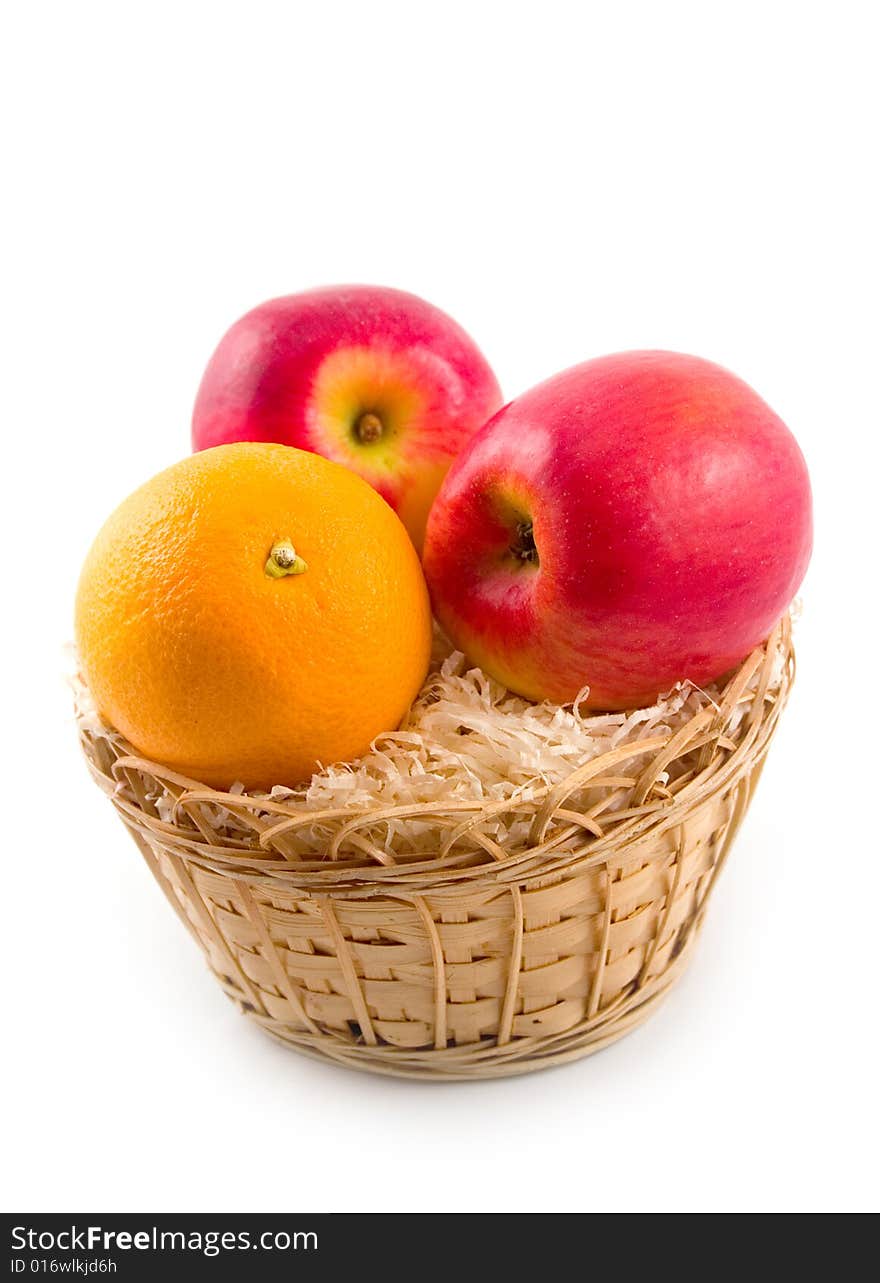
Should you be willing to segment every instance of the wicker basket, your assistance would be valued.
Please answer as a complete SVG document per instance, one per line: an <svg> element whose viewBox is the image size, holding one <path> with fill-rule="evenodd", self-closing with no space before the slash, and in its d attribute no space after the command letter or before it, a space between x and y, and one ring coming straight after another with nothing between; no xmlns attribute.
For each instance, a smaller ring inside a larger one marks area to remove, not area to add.
<svg viewBox="0 0 880 1283"><path fill-rule="evenodd" d="M227 994L264 1030L299 1050L356 1068L411 1077L466 1079L514 1074L583 1056L608 1045L647 1018L686 965L711 892L760 774L762 763L795 674L788 619L728 678L719 702L706 707L675 733L637 741L593 759L535 799L503 804L529 813L529 842L504 851L491 836L491 809L462 803L423 805L404 817L436 831L436 859L391 863L377 836L392 811L323 813L328 847L309 861L293 855L289 837L305 818L284 802L213 792L137 756L113 733L83 722L80 735L92 772L114 803L170 903L195 938ZM206 804L219 804L237 817L239 837L222 842L206 819ZM670 787L662 783L673 761L682 767ZM161 796L174 802L171 823L157 801Z"/></svg>

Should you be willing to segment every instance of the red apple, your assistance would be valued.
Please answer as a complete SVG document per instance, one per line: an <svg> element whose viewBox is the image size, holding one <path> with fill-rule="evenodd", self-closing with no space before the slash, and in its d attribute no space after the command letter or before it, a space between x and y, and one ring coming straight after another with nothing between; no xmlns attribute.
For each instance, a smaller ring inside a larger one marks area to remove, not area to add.
<svg viewBox="0 0 880 1283"><path fill-rule="evenodd" d="M499 386L487 362L468 335L445 313L414 295L387 288L338 285L267 301L238 320L221 340L203 376L193 414L192 441L195 451L239 440L274 441L315 452L351 468L376 489L397 512L420 550L429 507L456 453L502 404Z"/></svg>
<svg viewBox="0 0 880 1283"><path fill-rule="evenodd" d="M589 707L616 709L646 705L681 678L704 684L729 670L766 637L790 603L808 566L812 534L810 486L804 459L790 431L752 389L725 369L696 357L659 351L634 351L592 360L553 377L506 406L477 434L452 467L431 510L423 559L436 615L454 644L509 688L530 698L569 702L589 684Z"/></svg>

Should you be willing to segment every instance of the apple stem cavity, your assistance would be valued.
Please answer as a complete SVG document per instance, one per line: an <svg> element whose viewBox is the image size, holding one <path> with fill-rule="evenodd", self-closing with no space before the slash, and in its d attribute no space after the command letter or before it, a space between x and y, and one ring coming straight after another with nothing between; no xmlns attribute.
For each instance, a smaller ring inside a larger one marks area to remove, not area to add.
<svg viewBox="0 0 880 1283"><path fill-rule="evenodd" d="M265 573L268 577L276 579L291 575L298 575L304 573L308 568L307 563L296 552L290 540L284 539L276 542L273 546L264 567Z"/></svg>
<svg viewBox="0 0 880 1283"><path fill-rule="evenodd" d="M384 435L385 429L381 418L373 412L367 411L360 416L354 426L354 434L359 442L363 444L371 444L377 441Z"/></svg>

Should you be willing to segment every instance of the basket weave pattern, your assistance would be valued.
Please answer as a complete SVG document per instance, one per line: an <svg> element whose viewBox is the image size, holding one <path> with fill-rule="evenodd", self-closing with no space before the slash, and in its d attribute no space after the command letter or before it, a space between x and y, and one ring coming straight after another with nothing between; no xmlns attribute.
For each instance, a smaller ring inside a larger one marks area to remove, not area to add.
<svg viewBox="0 0 880 1283"><path fill-rule="evenodd" d="M139 757L114 733L83 725L80 738L94 777L108 793L171 904L197 941L227 994L266 1031L300 1050L352 1066L398 1075L454 1079L517 1073L597 1051L642 1021L669 989L687 960L709 896L746 809L795 672L788 619L729 677L718 704L706 707L673 733L633 741L587 762L562 784L499 805L529 816L529 840L515 849L502 849L493 836L492 807L461 802L358 812L339 809L319 816L327 845L308 860L291 843L292 834L316 817L275 799L218 793ZM435 854L394 863L382 845L383 824L393 815L436 831ZM220 835L206 808L220 806L237 819L233 835ZM171 821L160 815L159 797L173 802ZM663 783L672 762L679 764L672 784ZM732 715L746 707L730 735Z"/></svg>

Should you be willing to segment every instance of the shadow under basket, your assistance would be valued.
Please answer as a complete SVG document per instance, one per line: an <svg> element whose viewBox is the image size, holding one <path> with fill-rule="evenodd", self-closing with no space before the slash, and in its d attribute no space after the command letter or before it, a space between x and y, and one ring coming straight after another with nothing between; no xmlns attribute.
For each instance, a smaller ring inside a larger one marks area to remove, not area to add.
<svg viewBox="0 0 880 1283"><path fill-rule="evenodd" d="M93 775L114 803L170 904L196 940L225 991L249 1018L290 1047L340 1064L386 1074L443 1080L511 1075L559 1063L600 1050L646 1020L686 966L711 893L747 807L795 673L788 618L722 685L720 696L673 731L629 742L584 762L559 786L536 788L527 799L319 813L326 845L309 860L292 854L291 834L316 820L294 802L216 792L139 757L119 736L93 718L80 718L81 741ZM431 829L431 854L393 862L380 843L389 818ZM526 840L506 850L496 841L498 814L503 808L526 820ZM234 836L217 836L216 814L235 816Z"/></svg>

